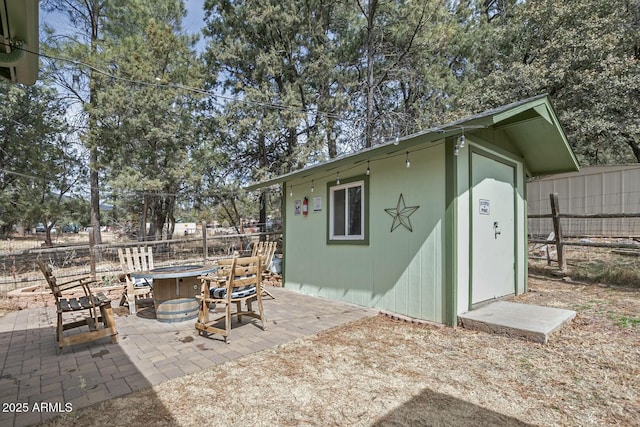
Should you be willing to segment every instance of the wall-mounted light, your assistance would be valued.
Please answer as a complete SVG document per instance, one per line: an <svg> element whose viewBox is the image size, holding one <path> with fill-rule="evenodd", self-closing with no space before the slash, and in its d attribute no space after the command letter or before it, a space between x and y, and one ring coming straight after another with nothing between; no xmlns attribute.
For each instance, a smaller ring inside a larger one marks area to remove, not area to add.
<svg viewBox="0 0 640 427"><path fill-rule="evenodd" d="M315 188L314 185L314 181L313 179L311 183L311 187L310 191L313 193Z"/></svg>
<svg viewBox="0 0 640 427"><path fill-rule="evenodd" d="M336 173L337 176L336 181L336 185L340 185L340 183L339 172Z"/></svg>
<svg viewBox="0 0 640 427"><path fill-rule="evenodd" d="M368 159L367 162L366 175L369 176L370 174L370 168L369 163L370 163Z"/></svg>
<svg viewBox="0 0 640 427"><path fill-rule="evenodd" d="M293 197L293 187L290 187L290 189L289 196L292 197Z"/></svg>
<svg viewBox="0 0 640 427"><path fill-rule="evenodd" d="M409 157L409 153L407 150L406 154L406 158L405 162L406 168L410 168L411 164L410 163Z"/></svg>
<svg viewBox="0 0 640 427"><path fill-rule="evenodd" d="M458 156L459 154L459 148L458 144L455 144L454 147L454 156Z"/></svg>

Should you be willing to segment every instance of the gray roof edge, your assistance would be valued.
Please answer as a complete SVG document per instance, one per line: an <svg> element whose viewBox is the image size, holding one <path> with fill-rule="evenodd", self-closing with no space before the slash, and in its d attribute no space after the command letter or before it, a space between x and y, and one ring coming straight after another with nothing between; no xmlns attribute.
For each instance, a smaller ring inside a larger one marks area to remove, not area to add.
<svg viewBox="0 0 640 427"><path fill-rule="evenodd" d="M332 159L294 171L266 180L246 186L245 189L250 191L279 184L287 181L292 178L308 173L318 169L332 165L337 166L346 163L350 160L355 161L358 156L366 157L366 155L373 156L379 155L378 151L382 152L391 147L399 144L405 141L429 135L434 135L438 137L431 140L432 141L446 137L448 132L458 132L466 125L478 123L480 127L487 127L493 125L493 121L487 122L487 119L511 109L517 108L523 105L544 99L546 104L550 106L548 98L548 94L544 93L536 96L521 100L502 106L498 107L451 122L438 126L434 127L399 138L396 145L396 141L391 141Z"/></svg>

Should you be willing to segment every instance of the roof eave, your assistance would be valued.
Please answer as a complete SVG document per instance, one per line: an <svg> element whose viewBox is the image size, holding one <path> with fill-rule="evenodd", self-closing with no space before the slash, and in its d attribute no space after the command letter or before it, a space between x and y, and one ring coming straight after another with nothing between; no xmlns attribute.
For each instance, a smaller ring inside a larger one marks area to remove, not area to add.
<svg viewBox="0 0 640 427"><path fill-rule="evenodd" d="M553 121L553 125L557 128L563 145L559 150L568 152L569 156L566 160L567 167L559 168L565 172L578 170L579 166L576 158L568 143L547 95L544 94L483 112L442 126L432 128L403 137L396 141L390 141L384 144L369 148L350 155L334 159L296 171L281 175L277 177L247 186L246 189L250 191L283 183L294 179L307 177L320 171L328 172L347 169L379 156L387 155L412 148L416 145L435 142L452 135L460 134L465 128L470 129L485 128L494 126L528 110L542 107L549 113L543 118ZM533 170L535 175L551 173L535 164Z"/></svg>

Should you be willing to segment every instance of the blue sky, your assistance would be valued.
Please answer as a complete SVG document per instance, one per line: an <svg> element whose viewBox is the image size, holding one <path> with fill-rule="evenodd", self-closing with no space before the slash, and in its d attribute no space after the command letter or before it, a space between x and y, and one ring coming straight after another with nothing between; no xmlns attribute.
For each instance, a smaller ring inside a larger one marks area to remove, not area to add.
<svg viewBox="0 0 640 427"><path fill-rule="evenodd" d="M190 33L199 33L199 32L203 25L204 15L203 6L204 0L185 0L185 5L188 13L183 25L186 31Z"/></svg>
<svg viewBox="0 0 640 427"><path fill-rule="evenodd" d="M185 6L187 11L187 15L183 22L184 31L190 34L199 34L204 24L204 13L203 8L204 0L184 0ZM45 12L41 8L40 13L40 26L42 27L46 24L56 29L58 33L64 34L71 32L72 28L68 28L68 23L65 17L59 14L53 14ZM198 45L198 50L202 50L206 44L201 40Z"/></svg>

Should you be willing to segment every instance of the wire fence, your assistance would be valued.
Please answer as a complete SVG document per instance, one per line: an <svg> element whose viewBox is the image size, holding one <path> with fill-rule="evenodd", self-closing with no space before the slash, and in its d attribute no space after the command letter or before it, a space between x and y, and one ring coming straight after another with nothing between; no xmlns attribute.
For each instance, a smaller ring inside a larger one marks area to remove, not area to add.
<svg viewBox="0 0 640 427"><path fill-rule="evenodd" d="M134 247L139 246L152 247L155 267L208 263L220 258L229 256L236 252L243 254L250 253L254 244L260 240L279 241L277 253L281 253L281 232L263 233L211 235L201 233L182 237L178 239L140 242L118 239L108 233L103 233L103 244L90 246L88 233L80 233L76 235L56 238L52 247L42 247L40 237L28 236L24 238L0 241L0 295L4 296L12 290L45 286L45 281L37 266L36 260L42 260L52 265L59 280L63 281L80 276L93 276L106 286L120 283L121 268L118 256L118 248Z"/></svg>
<svg viewBox="0 0 640 427"><path fill-rule="evenodd" d="M640 223L640 212L628 213L562 213L560 207L560 200L557 193L550 193L549 198L550 213L528 215L528 222L533 220L544 221L547 230L542 234L533 234L530 229L528 240L530 244L554 245L556 249L558 267L563 272L566 268L566 258L563 251L566 246L575 246L620 249L626 250L633 254L640 254L640 234L633 231L632 226ZM605 232L601 227L596 234L578 233L579 227L569 228L569 226L581 222L590 222L595 226L613 223L615 220L628 233L615 233Z"/></svg>
<svg viewBox="0 0 640 427"><path fill-rule="evenodd" d="M640 238L640 215L636 217L604 217L596 214L592 217L583 216L572 218L566 215L562 217L562 225L565 237L580 238ZM553 231L553 224L548 217L528 217L528 231L530 236L537 238L544 238L550 235Z"/></svg>
<svg viewBox="0 0 640 427"><path fill-rule="evenodd" d="M577 196L567 196L571 193L570 189L562 193L554 192L539 194L541 190L528 195L528 211L529 215L528 226L529 234L538 237L549 235L553 230L553 224L544 215L551 215L551 206L547 195L553 193L560 194L560 201L563 214L562 225L565 236L624 238L640 237L640 190L612 191L604 188L590 189L589 195L584 191L576 191Z"/></svg>

